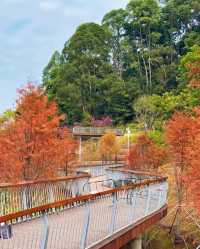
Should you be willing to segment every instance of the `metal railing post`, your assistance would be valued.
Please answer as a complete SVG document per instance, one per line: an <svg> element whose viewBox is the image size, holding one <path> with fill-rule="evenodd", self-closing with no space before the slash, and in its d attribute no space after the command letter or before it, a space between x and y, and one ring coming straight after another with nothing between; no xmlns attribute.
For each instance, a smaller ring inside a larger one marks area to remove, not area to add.
<svg viewBox="0 0 200 249"><path fill-rule="evenodd" d="M6 200L5 193L2 191L0 191L0 216L6 215L5 214L5 207L6 203L5 198Z"/></svg>
<svg viewBox="0 0 200 249"><path fill-rule="evenodd" d="M150 204L150 199L151 193L150 186L148 186L148 194L147 201L146 205L145 216L148 215Z"/></svg>
<svg viewBox="0 0 200 249"><path fill-rule="evenodd" d="M49 228L48 219L46 215L43 216L44 224L44 231L40 245L40 249L46 249L47 247L48 238L49 234Z"/></svg>
<svg viewBox="0 0 200 249"><path fill-rule="evenodd" d="M49 196L50 202L54 202L55 201L53 188L50 184L49 189Z"/></svg>
<svg viewBox="0 0 200 249"><path fill-rule="evenodd" d="M89 201L86 205L86 212L85 219L83 227L82 235L81 236L80 249L85 249L86 245L88 232L89 228L90 218L90 203Z"/></svg>
<svg viewBox="0 0 200 249"><path fill-rule="evenodd" d="M22 206L23 210L26 210L28 208L27 203L27 187L24 187L22 190Z"/></svg>
<svg viewBox="0 0 200 249"><path fill-rule="evenodd" d="M131 203L130 203L132 207L131 209L130 207L130 219L133 223L136 209L137 199L137 189L135 189L134 188L133 193L131 200Z"/></svg>
<svg viewBox="0 0 200 249"><path fill-rule="evenodd" d="M109 232L110 230L110 234L113 234L115 226L116 221L117 205L117 193L113 193L112 207L111 222Z"/></svg>
<svg viewBox="0 0 200 249"><path fill-rule="evenodd" d="M162 190L161 189L157 190L159 191L158 196L158 200L157 209L159 209L161 204L162 194Z"/></svg>

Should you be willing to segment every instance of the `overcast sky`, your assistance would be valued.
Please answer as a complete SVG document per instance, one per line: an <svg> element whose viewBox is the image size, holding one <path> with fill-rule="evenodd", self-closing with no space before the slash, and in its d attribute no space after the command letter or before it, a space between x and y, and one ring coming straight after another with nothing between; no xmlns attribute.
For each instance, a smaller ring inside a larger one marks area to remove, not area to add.
<svg viewBox="0 0 200 249"><path fill-rule="evenodd" d="M84 22L96 22L100 23L105 13L115 8L119 8L123 7L127 4L128 0L32 0L0 0L0 113L6 109L14 107L16 96L16 89L23 85L28 81L34 81L40 83L42 70L49 60L54 51L62 49L65 41L72 35L78 25Z"/></svg>

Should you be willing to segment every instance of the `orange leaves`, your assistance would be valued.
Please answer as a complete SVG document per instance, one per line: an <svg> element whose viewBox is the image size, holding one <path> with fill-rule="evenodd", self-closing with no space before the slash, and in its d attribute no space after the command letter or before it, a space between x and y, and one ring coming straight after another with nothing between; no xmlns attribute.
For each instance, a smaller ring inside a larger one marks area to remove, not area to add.
<svg viewBox="0 0 200 249"><path fill-rule="evenodd" d="M189 62L186 66L189 72L188 75L190 81L190 85L194 87L200 88L200 61L195 61L197 62L190 63Z"/></svg>
<svg viewBox="0 0 200 249"><path fill-rule="evenodd" d="M130 151L128 155L128 165L130 169L139 170L143 170L148 171L153 170L157 170L158 168L162 163L165 157L165 151L163 148L159 147L150 139L149 139L147 135L141 135L137 140L136 144L133 145L130 149Z"/></svg>
<svg viewBox="0 0 200 249"><path fill-rule="evenodd" d="M187 54L182 60L185 65L187 71L187 75L189 82L191 86L199 88L200 86L200 46L196 45L194 45L191 49L191 51L187 53Z"/></svg>
<svg viewBox="0 0 200 249"><path fill-rule="evenodd" d="M195 120L190 116L188 116L182 113L175 113L169 122L167 123L166 128L166 136L167 142L169 146L170 156L172 157L173 161L176 165L184 168L186 163L191 144L194 138L195 126Z"/></svg>
<svg viewBox="0 0 200 249"><path fill-rule="evenodd" d="M65 154L70 153L74 154L75 146L67 131L62 131L62 138L59 134L59 128L60 122L64 118L58 114L57 106L55 102L49 102L47 98L39 88L31 84L30 83L27 87L19 91L19 98L17 102L16 115L15 120L6 126L4 130L0 134L0 169L4 169L0 173L1 181L26 180L32 180L56 175L59 168L66 164L66 161L72 160Z"/></svg>
<svg viewBox="0 0 200 249"><path fill-rule="evenodd" d="M59 138L57 146L57 157L59 168L60 170L61 168L64 172L66 176L67 175L69 166L70 166L70 163L73 162L76 156L75 152L77 148L77 143L72 139L71 135L68 130L69 129L64 128L60 128L58 134Z"/></svg>
<svg viewBox="0 0 200 249"><path fill-rule="evenodd" d="M117 153L119 153L120 147L118 142L117 139L116 135L112 132L108 132L102 137L101 138L99 144L99 150L102 157L103 158L107 160L111 160L113 155L116 156L117 156Z"/></svg>
<svg viewBox="0 0 200 249"><path fill-rule="evenodd" d="M180 203L184 200L185 193L186 189L189 190L189 197L195 203L199 204L194 206L197 206L200 213L200 203L199 199L200 191L200 154L200 108L196 108L194 116L189 116L185 114L181 113L176 113L168 123L166 127L166 134L167 140L169 147L169 154L172 160L172 163L174 167L175 178L177 187L178 195L178 199Z"/></svg>

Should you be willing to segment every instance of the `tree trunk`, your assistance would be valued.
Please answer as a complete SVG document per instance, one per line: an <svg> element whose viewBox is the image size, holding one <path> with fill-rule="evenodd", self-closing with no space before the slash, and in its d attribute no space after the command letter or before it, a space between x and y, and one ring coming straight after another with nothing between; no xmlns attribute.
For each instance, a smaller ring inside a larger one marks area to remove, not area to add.
<svg viewBox="0 0 200 249"><path fill-rule="evenodd" d="M149 61L148 59L149 67L149 91L150 95L152 91L152 77L151 62L151 45L150 30L150 25L149 27Z"/></svg>
<svg viewBox="0 0 200 249"><path fill-rule="evenodd" d="M182 241L180 234L181 222L182 209L183 197L183 192L182 179L180 179L180 175L178 175L177 166L174 166L174 171L176 186L177 201L178 203L177 214L175 222L175 227L174 231L175 239L175 243L181 243Z"/></svg>

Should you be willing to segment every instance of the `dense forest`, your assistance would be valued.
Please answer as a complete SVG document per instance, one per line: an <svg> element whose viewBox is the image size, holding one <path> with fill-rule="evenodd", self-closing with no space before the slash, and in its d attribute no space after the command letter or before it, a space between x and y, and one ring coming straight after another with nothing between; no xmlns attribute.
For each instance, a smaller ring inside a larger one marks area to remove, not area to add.
<svg viewBox="0 0 200 249"><path fill-rule="evenodd" d="M200 92L187 86L188 80L186 73L187 69L185 65L190 61L199 59L197 53L200 42L200 0L169 0L162 6L155 0L131 0L125 9L112 10L103 17L101 25L94 23L85 23L79 26L73 35L65 44L61 53L57 51L53 54L48 64L43 71L43 85L50 99L54 98L58 102L60 111L67 114L66 124L81 123L88 124L92 118L111 117L115 124L125 124L133 120L142 113L155 113L159 115L161 120L166 119L176 110L189 110L200 103ZM154 125L151 119L146 126Z"/></svg>

